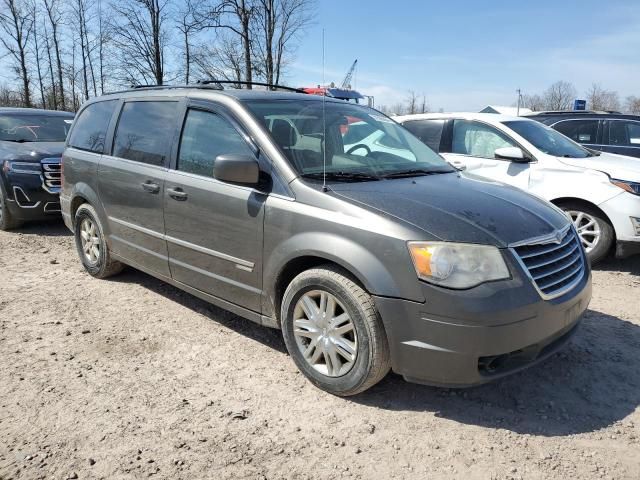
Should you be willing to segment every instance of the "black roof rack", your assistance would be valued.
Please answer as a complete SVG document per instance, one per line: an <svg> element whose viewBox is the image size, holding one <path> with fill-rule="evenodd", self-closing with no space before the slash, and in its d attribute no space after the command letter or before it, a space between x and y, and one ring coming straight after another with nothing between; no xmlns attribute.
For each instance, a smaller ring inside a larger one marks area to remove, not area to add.
<svg viewBox="0 0 640 480"><path fill-rule="evenodd" d="M218 85L219 89L223 89L225 85L232 85L236 86L240 85L249 86L247 85L256 86L262 86L267 87L274 90L283 90L306 94L304 90L298 88L283 86L284 85L273 84L262 82L232 81L226 80L206 79L196 81L196 85Z"/></svg>
<svg viewBox="0 0 640 480"><path fill-rule="evenodd" d="M599 110L554 110L550 111L535 111L526 115L562 115L599 114L621 114L621 112L612 110L603 111Z"/></svg>

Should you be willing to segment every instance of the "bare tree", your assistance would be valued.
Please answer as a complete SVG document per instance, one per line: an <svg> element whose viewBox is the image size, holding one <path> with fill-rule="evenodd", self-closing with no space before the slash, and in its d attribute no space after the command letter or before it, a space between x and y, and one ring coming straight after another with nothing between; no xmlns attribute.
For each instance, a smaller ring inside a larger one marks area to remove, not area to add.
<svg viewBox="0 0 640 480"><path fill-rule="evenodd" d="M212 78L230 81L239 82L245 78L244 73L244 60L242 47L232 38L226 35L220 35L215 46L205 44L193 52L193 61L196 72L199 76L206 78Z"/></svg>
<svg viewBox="0 0 640 480"><path fill-rule="evenodd" d="M54 71L54 67L51 54L51 46L46 21L43 23L44 37L47 56L48 64L48 72L50 77L51 93L50 91L51 99L50 105L51 104L53 105L53 109L58 110L57 91L55 82Z"/></svg>
<svg viewBox="0 0 640 480"><path fill-rule="evenodd" d="M606 90L600 85L594 82L587 92L586 97L588 108L592 110L615 111L620 109L620 100L617 92Z"/></svg>
<svg viewBox="0 0 640 480"><path fill-rule="evenodd" d="M2 10L0 10L0 43L9 54L14 62L13 68L18 75L22 83L22 94L25 107L32 107L30 85L30 78L27 66L27 49L33 30L33 22L31 13L23 0L2 0Z"/></svg>
<svg viewBox="0 0 640 480"><path fill-rule="evenodd" d="M533 111L542 111L546 109L545 101L539 94L535 94L531 95L526 94L522 96L521 105L522 107L527 108Z"/></svg>
<svg viewBox="0 0 640 480"><path fill-rule="evenodd" d="M203 30L209 28L214 28L217 26L219 13L215 8L210 8L208 4L207 0L186 0L183 8L178 11L178 15L177 27L182 37L182 53L184 61L184 75L185 83L189 85L192 61L192 37ZM208 12L207 16L202 14L203 11Z"/></svg>
<svg viewBox="0 0 640 480"><path fill-rule="evenodd" d="M545 109L552 110L567 110L571 109L574 100L576 96L576 89L571 83L564 81L558 81L553 84L544 92L543 97Z"/></svg>
<svg viewBox="0 0 640 480"><path fill-rule="evenodd" d="M255 2L258 0L222 0L220 4L216 6L210 15L219 18L219 26L230 30L240 37L243 51L244 71L244 80L247 82L253 82L252 42L252 30L251 32L252 21L256 13ZM247 88L251 89L250 83Z"/></svg>
<svg viewBox="0 0 640 480"><path fill-rule="evenodd" d="M272 84L279 84L286 55L291 49L291 44L305 29L311 23L315 10L315 0L257 0L254 20L256 35L257 55L260 61L257 67L262 72L266 82Z"/></svg>
<svg viewBox="0 0 640 480"><path fill-rule="evenodd" d="M409 89L408 95L405 102L405 106L404 111L405 109L406 114L414 114L418 112L418 96L415 91Z"/></svg>
<svg viewBox="0 0 640 480"><path fill-rule="evenodd" d="M168 5L168 0L119 0L111 4L111 8L116 15L112 25L113 35L113 43L119 52L119 67L122 71L124 79L131 83L154 83L158 85L163 85L165 80L165 49L168 39L166 24Z"/></svg>
<svg viewBox="0 0 640 480"><path fill-rule="evenodd" d="M430 110L429 106L427 102L426 96L422 93L421 100L418 106L418 113L428 113Z"/></svg>
<svg viewBox="0 0 640 480"><path fill-rule="evenodd" d="M45 95L45 88L43 79L41 55L42 53L41 49L40 34L38 31L38 11L36 3L32 2L30 5L30 10L32 26L33 30L32 35L33 43L32 48L36 63L36 70L38 81L38 85L40 93L42 108L47 108L47 103Z"/></svg>
<svg viewBox="0 0 640 480"><path fill-rule="evenodd" d="M58 86L60 94L61 108L62 110L66 110L66 103L63 76L63 69L61 49L58 26L60 25L62 16L59 5L59 0L43 0L43 1L52 30L51 38L55 52L58 80Z"/></svg>
<svg viewBox="0 0 640 480"><path fill-rule="evenodd" d="M635 96L631 95L633 96L628 96L625 101L626 111L632 114L639 115L640 115L640 97Z"/></svg>

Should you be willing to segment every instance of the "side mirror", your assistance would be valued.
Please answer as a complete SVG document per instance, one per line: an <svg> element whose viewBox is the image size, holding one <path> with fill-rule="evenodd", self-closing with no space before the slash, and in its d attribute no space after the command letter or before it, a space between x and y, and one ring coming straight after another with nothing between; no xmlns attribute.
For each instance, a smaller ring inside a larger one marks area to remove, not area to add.
<svg viewBox="0 0 640 480"><path fill-rule="evenodd" d="M216 179L224 182L250 186L256 186L259 181L259 165L257 160L251 155L237 154L224 154L216 157L215 161L213 174Z"/></svg>
<svg viewBox="0 0 640 480"><path fill-rule="evenodd" d="M495 158L508 160L521 163L529 163L530 159L525 157L524 153L520 148L516 147L505 147L496 149L494 153Z"/></svg>

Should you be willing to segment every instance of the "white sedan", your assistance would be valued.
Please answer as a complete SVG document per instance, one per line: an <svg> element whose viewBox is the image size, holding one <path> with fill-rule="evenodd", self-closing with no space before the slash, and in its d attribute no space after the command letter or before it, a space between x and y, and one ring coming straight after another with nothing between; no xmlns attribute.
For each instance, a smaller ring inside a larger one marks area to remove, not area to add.
<svg viewBox="0 0 640 480"><path fill-rule="evenodd" d="M512 117L495 114L467 113L453 114L424 114L401 116L394 118L452 164L476 175L519 187L552 202L570 215L590 259L594 263L601 259L616 245L616 256L623 257L640 252L640 159L590 150L578 144L556 131L538 122L520 117Z"/></svg>

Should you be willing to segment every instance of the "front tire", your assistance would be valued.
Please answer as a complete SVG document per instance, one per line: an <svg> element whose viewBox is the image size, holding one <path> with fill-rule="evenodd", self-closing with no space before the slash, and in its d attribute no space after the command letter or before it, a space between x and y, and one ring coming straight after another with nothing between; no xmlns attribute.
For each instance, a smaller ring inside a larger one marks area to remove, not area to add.
<svg viewBox="0 0 640 480"><path fill-rule="evenodd" d="M286 346L297 367L316 387L338 396L350 396L364 391L379 382L390 370L390 352L383 325L370 295L344 272L332 266L326 266L305 271L294 278L284 294L281 313L283 334Z"/></svg>
<svg viewBox="0 0 640 480"><path fill-rule="evenodd" d="M114 275L122 271L124 265L118 261L112 259L104 236L102 227L98 219L98 215L90 204L86 203L80 206L76 212L74 226L75 240L78 253L81 261L86 271L94 277L101 279Z"/></svg>
<svg viewBox="0 0 640 480"><path fill-rule="evenodd" d="M602 212L592 207L578 203L567 203L560 206L571 218L588 258L593 265L604 259L612 248L615 238L615 233L612 226Z"/></svg>
<svg viewBox="0 0 640 480"><path fill-rule="evenodd" d="M7 199L4 189L0 183L0 230L4 231L8 231L20 227L23 222L15 218L11 213L8 208Z"/></svg>

